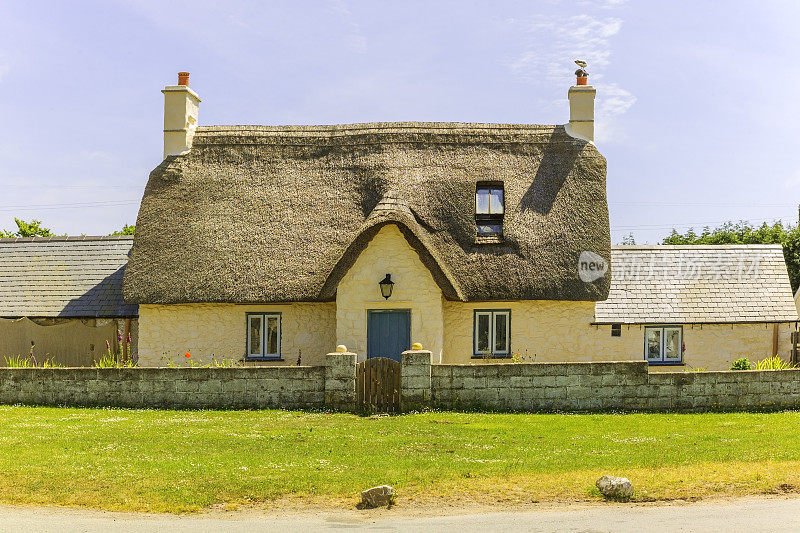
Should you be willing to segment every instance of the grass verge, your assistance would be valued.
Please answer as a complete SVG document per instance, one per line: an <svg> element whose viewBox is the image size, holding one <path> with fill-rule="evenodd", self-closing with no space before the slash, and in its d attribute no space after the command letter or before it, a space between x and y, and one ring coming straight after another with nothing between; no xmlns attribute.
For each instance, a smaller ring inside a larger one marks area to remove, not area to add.
<svg viewBox="0 0 800 533"><path fill-rule="evenodd" d="M396 487L399 505L429 502L521 503L552 500L583 500L599 498L593 482L603 474L625 475L635 484L634 501L795 491L800 482L800 413L536 415L435 412L392 417L365 418L347 414L274 411L171 411L0 407L0 502L14 504L46 504L157 512L191 512L221 504L230 506L290 498L304 498L354 506L359 490L385 482Z"/></svg>

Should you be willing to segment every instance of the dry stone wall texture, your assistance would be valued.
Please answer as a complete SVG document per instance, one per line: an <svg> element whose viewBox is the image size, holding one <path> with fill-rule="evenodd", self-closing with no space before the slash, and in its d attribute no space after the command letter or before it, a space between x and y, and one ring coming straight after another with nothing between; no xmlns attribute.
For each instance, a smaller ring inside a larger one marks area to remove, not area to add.
<svg viewBox="0 0 800 533"><path fill-rule="evenodd" d="M800 370L728 371L650 373L646 362L538 363L479 365L430 365L431 353L426 351L404 352L401 367L402 410L415 410L430 407L441 409L476 409L506 411L558 411L577 412L600 411L707 411L800 409ZM356 353L332 353L327 356L327 366L219 368L0 368L0 403L7 404L207 409L320 408L355 410L355 377Z"/></svg>

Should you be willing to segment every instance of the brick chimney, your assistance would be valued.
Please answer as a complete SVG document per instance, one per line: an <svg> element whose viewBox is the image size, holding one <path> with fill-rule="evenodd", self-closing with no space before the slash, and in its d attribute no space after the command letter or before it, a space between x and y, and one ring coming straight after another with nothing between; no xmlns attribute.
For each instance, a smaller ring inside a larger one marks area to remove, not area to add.
<svg viewBox="0 0 800 533"><path fill-rule="evenodd" d="M189 72L179 72L178 77L178 85L166 86L162 91L165 97L164 112L164 157L186 153L191 147L193 138L197 125L199 104L201 100L197 94L189 88Z"/></svg>
<svg viewBox="0 0 800 533"><path fill-rule="evenodd" d="M576 85L569 88L568 95L570 110L570 118L569 122L565 127L568 134L574 137L593 142L594 138L594 103L596 92L595 88L587 83L588 74L583 69L579 69L576 73Z"/></svg>

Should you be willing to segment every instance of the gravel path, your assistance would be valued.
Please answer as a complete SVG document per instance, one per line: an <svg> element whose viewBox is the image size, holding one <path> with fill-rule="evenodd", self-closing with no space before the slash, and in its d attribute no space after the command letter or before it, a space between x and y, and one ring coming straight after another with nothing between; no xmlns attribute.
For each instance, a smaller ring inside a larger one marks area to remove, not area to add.
<svg viewBox="0 0 800 533"><path fill-rule="evenodd" d="M800 531L800 498L767 498L763 497L693 503L680 503L653 505L582 504L525 511L416 517L412 510L348 511L299 514L295 512L279 514L258 511L222 512L188 516L151 515L132 513L118 513L52 508L0 507L0 530L17 532L60 531L101 532L112 531L143 533L162 531L173 533L201 531L249 532L254 531L276 531L282 533L329 530L431 531L471 532L506 531L632 532L653 531L762 531L779 532Z"/></svg>

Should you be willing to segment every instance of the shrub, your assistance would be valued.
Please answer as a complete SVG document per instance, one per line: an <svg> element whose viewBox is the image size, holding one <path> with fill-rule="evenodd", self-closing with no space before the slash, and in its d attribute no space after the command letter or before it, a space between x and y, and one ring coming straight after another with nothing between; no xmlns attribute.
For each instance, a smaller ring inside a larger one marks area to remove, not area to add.
<svg viewBox="0 0 800 533"><path fill-rule="evenodd" d="M11 368L26 368L34 366L32 360L28 357L24 357L20 355L10 356L4 358L5 362L5 366Z"/></svg>
<svg viewBox="0 0 800 533"><path fill-rule="evenodd" d="M161 366L172 368L180 367L203 368L222 368L239 367L243 366L240 360L225 358L217 359L213 354L210 362L205 362L201 359L193 357L190 352L186 352L181 359L186 363L179 363L177 358L173 358L166 354L161 358Z"/></svg>
<svg viewBox="0 0 800 533"><path fill-rule="evenodd" d="M5 357L4 356L5 366L9 368L32 368L36 367L43 368L57 368L64 366L58 363L57 363L51 358L46 359L39 364L32 356L24 357L20 355L15 356Z"/></svg>
<svg viewBox="0 0 800 533"><path fill-rule="evenodd" d="M755 364L755 370L782 369L788 369L795 368L795 366L788 362L783 360L780 356L776 355L775 356L764 359Z"/></svg>
<svg viewBox="0 0 800 533"><path fill-rule="evenodd" d="M93 366L100 368L116 368L131 367L135 366L134 362L130 359L123 362L120 357L110 352L108 352L95 362Z"/></svg>
<svg viewBox="0 0 800 533"><path fill-rule="evenodd" d="M113 352L109 341L106 341L106 353L98 360L94 362L93 366L100 368L115 368L134 367L135 363L131 357L124 361L122 354ZM127 343L130 344L130 336L128 336ZM120 342L122 339L121 334L119 338Z"/></svg>
<svg viewBox="0 0 800 533"><path fill-rule="evenodd" d="M224 359L214 359L206 366L213 367L235 367L242 366L240 362L234 359L222 358Z"/></svg>
<svg viewBox="0 0 800 533"><path fill-rule="evenodd" d="M731 366L729 370L752 370L752 365L748 358L740 358L735 360Z"/></svg>

